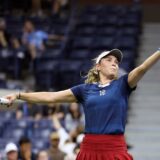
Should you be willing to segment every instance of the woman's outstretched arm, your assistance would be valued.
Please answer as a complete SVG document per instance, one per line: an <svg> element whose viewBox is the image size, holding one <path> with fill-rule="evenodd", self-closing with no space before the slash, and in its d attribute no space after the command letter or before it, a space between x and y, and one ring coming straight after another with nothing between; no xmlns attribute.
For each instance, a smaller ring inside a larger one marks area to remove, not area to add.
<svg viewBox="0 0 160 160"><path fill-rule="evenodd" d="M56 103L71 102L75 102L77 101L75 97L70 89L67 90L55 92L34 92L28 93L22 92L14 94L7 95L5 98L6 98L10 101L10 105L11 104L17 99L23 100L31 103Z"/></svg>
<svg viewBox="0 0 160 160"><path fill-rule="evenodd" d="M148 70L159 60L160 60L160 47L159 49L144 61L141 65L137 67L129 73L128 79L128 83L131 88L135 87L139 81Z"/></svg>

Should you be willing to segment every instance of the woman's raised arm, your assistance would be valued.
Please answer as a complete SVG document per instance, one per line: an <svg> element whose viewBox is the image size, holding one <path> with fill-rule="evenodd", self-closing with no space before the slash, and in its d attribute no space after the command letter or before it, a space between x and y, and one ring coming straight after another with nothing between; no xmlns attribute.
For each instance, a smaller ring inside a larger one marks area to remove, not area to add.
<svg viewBox="0 0 160 160"><path fill-rule="evenodd" d="M131 88L135 87L139 81L148 70L159 60L160 60L160 49L159 47L158 51L157 51L154 53L148 58L139 66L130 72L128 78L128 83Z"/></svg>

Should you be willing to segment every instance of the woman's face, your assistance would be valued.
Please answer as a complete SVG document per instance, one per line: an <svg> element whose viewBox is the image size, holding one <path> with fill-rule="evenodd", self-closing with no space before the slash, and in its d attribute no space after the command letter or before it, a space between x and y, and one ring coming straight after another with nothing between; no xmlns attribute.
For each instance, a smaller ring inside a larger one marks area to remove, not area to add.
<svg viewBox="0 0 160 160"><path fill-rule="evenodd" d="M100 77L101 79L101 76L108 77L106 78L112 79L116 79L114 78L118 77L119 62L118 61L116 57L112 55L109 55L101 59L100 63L98 64L97 65L97 70L98 70L100 75L101 75Z"/></svg>

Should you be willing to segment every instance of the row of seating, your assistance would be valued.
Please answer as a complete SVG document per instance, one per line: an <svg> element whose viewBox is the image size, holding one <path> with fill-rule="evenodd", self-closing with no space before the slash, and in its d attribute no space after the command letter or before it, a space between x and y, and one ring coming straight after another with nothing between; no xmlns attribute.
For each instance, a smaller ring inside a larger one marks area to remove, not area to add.
<svg viewBox="0 0 160 160"><path fill-rule="evenodd" d="M135 64L135 60L138 54L139 36L141 33L141 9L137 6L103 6L101 5L97 6L93 6L89 6L82 9L80 13L74 15L71 26L69 30L69 34L67 35L67 39L65 44L63 50L56 50L55 54L45 54L44 53L42 57L38 58L38 61L45 61L45 65L42 65L45 73L45 80L42 80L43 75L39 68L43 68L37 65L38 68L35 68L35 72L36 84L42 89L46 87L47 89L52 87L58 89L64 89L72 86L76 84L81 83L83 79L80 77L79 72L84 70L85 74L92 65L92 63L90 60L94 58L104 50L109 50L114 48L118 48L122 50L124 54L124 59L121 65L120 65L124 70L128 72L133 69ZM59 62L59 67L54 65L54 61L56 58ZM45 66L50 66L50 69L45 69ZM54 69L51 72L52 64ZM53 55L49 56L50 60L48 60L48 55ZM57 80L58 84L54 81ZM49 52L52 52L52 48ZM46 73L48 72L53 74Z"/></svg>
<svg viewBox="0 0 160 160"><path fill-rule="evenodd" d="M90 60L94 58L104 50L109 50L115 48L121 49L124 53L124 59L121 66L127 72L134 68L135 60L138 54L139 36L141 33L141 8L138 6L120 6L122 5L114 6L109 5L105 6L101 5L96 6L92 5L83 8L80 12L76 12L70 17L63 19L55 17L42 18L33 18L32 20L34 21L37 28L40 28L50 33L56 33L64 35L65 39L61 41L51 41L47 42L47 48L45 52L39 55L36 59L34 63L34 75L36 82L35 84L37 89L43 90L54 89L58 90L67 88L82 82L80 75L79 76L80 71L87 71L92 65ZM16 54L11 50L6 57L0 54L0 58L3 62L2 63L2 70L3 70L9 73L13 73L16 78L24 64L24 60L15 57ZM18 28L22 26L25 17L6 17L7 22L9 25L9 31L21 37L21 30Z"/></svg>
<svg viewBox="0 0 160 160"><path fill-rule="evenodd" d="M3 150L4 150L6 144L11 141L16 143L17 145L20 138L20 137L25 136L29 137L31 139L33 146L33 152L35 149L35 153L38 150L46 149L48 148L50 144L49 140L49 136L55 129L52 120L46 119L37 120L26 118L25 118L18 120L15 117L15 112L9 111L1 111L0 114L1 115L0 120L0 151ZM62 121L62 125L64 125L63 123Z"/></svg>
<svg viewBox="0 0 160 160"><path fill-rule="evenodd" d="M59 33L65 36L65 41L49 42L49 43L45 52L36 58L33 64L35 82L36 89L41 90L49 90L53 89L56 90L65 89L77 84L82 83L85 79L80 76L80 72L84 76L92 65L91 59L95 57L104 50L109 50L113 48L118 48L122 50L124 54L124 59L120 67L129 72L134 66L136 57L138 56L139 36L141 32L141 9L137 6L114 6L106 5L108 6L99 5L97 6L87 6L79 12L75 12L72 16L67 19L62 19L49 17L45 19L35 18L33 20L38 28L42 29L50 33ZM37 150L49 148L49 141L48 136L54 129L52 121L44 119L37 121L27 119L15 120L15 112L0 112L0 150L3 150L7 142L13 141L17 144L19 139L22 135L26 135L30 137L33 143L33 149ZM1 70L13 75L16 77L24 64L24 60L10 48L8 52L0 51ZM22 33L22 27L25 17L16 17L11 16L5 17L9 26L8 31L20 38ZM2 80L2 86L6 86Z"/></svg>

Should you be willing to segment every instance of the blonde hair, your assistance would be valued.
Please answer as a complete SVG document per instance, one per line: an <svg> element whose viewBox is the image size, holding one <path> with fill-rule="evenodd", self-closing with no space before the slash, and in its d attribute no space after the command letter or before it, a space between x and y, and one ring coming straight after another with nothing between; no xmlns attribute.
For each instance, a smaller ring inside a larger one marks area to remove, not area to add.
<svg viewBox="0 0 160 160"><path fill-rule="evenodd" d="M88 72L86 76L85 84L86 83L93 83L101 81L100 80L99 73L96 68L96 62L95 64L96 60L97 59L93 59L94 61L94 65L93 66Z"/></svg>

